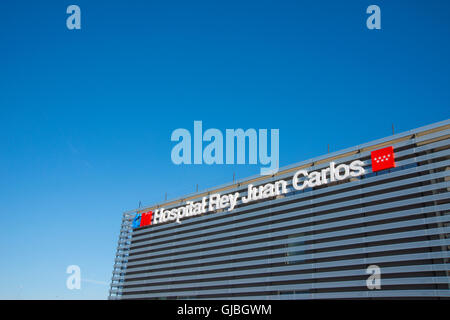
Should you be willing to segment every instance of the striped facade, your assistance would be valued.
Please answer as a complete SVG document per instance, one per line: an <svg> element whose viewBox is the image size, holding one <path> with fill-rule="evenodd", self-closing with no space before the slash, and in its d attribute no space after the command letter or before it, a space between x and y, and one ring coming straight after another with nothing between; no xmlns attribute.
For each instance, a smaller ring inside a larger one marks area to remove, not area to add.
<svg viewBox="0 0 450 320"><path fill-rule="evenodd" d="M132 230L131 222L137 211L124 212L110 291L110 299L306 299L343 298L450 298L450 119L442 122L406 132L282 168L275 176L256 176L144 209L175 208L190 201L200 201L202 197L212 193L228 194L236 191L246 196L248 184L259 185L283 179L289 183L290 192L281 196L246 204L239 202L233 211L214 212L186 219L180 224L172 223L159 224ZM299 191L292 189L292 174L301 169L313 171L324 169L333 160L337 165L359 159L364 161L366 173L361 176ZM377 172L371 170L370 152L388 146L393 146L397 167ZM366 282L369 276L366 269L371 265L379 266L381 271L381 289L368 290Z"/></svg>

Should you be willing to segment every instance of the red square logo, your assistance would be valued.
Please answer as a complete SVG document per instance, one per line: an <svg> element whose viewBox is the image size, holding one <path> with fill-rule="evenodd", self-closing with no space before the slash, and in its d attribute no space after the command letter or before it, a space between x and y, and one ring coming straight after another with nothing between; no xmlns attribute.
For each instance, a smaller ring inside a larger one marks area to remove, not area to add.
<svg viewBox="0 0 450 320"><path fill-rule="evenodd" d="M393 148L391 145L390 147L388 147L377 150L371 152L372 170L374 172L391 168L395 167L394 153Z"/></svg>
<svg viewBox="0 0 450 320"><path fill-rule="evenodd" d="M152 217L153 213L154 212L150 211L141 214L140 227L147 226L147 225L151 225L152 221Z"/></svg>

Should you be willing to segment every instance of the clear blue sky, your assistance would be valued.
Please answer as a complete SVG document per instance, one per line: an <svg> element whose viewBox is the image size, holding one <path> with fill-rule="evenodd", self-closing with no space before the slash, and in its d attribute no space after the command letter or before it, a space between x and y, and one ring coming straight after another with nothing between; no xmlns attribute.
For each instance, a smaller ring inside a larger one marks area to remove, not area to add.
<svg viewBox="0 0 450 320"><path fill-rule="evenodd" d="M200 189L231 181L233 172L240 178L259 173L259 166L176 166L171 161L171 131L180 127L192 130L194 120L202 120L204 128L280 128L280 162L282 166L324 154L328 143L334 151L390 135L393 122L397 133L449 118L450 96L450 1L363 1L284 1L244 0L210 1L60 0L56 1L0 1L0 242L0 299L32 298L106 299L110 279L122 212L137 207L139 200L148 205L163 200L166 191L170 199L194 191L198 182ZM66 267L72 264L80 265L83 278L101 283L83 282L79 292L66 289ZM82 13L82 30L70 32L66 27L66 7L71 4L80 5ZM366 9L371 3L381 6L382 30L369 31L366 27Z"/></svg>

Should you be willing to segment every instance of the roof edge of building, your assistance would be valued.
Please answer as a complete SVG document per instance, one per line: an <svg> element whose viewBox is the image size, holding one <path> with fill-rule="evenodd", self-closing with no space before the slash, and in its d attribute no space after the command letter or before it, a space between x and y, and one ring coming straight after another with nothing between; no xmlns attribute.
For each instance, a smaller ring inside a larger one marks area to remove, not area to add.
<svg viewBox="0 0 450 320"><path fill-rule="evenodd" d="M184 195L171 200L161 202L141 208L137 208L123 212L123 214L128 214L138 212L142 212L158 208L164 206L168 206L178 204L189 200L194 199L214 193L233 189L242 185L265 180L269 177L275 177L313 165L329 162L333 160L341 158L364 151L369 151L395 143L410 139L414 136L421 136L445 130L450 128L450 118L442 121L420 127L382 138L358 145L312 158L282 167L276 174L270 175L255 175L217 186L199 191L194 193Z"/></svg>

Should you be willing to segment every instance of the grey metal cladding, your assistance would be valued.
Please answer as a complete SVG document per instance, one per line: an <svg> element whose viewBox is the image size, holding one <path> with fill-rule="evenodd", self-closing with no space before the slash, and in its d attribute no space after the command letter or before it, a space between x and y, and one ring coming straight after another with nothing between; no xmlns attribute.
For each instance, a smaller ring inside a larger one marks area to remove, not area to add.
<svg viewBox="0 0 450 320"><path fill-rule="evenodd" d="M280 169L277 175L264 178L254 176L149 207L177 208L186 198L196 202L209 192L247 194L247 184L258 185L285 179L290 192L284 196L246 204L239 201L233 211L214 212L184 219L181 224L165 223L133 230L131 224L137 210L128 211L123 214L109 295L109 299L240 299L259 300L263 299L416 298L450 299L450 120L430 125L294 164ZM299 191L292 189L292 177L299 168L305 168L309 171L326 169L330 161L347 164L355 160L363 160L366 172L363 176L341 182ZM375 173L371 171L370 152L386 146L394 146L396 167ZM371 265L379 266L381 273L381 289L367 288L367 268Z"/></svg>

